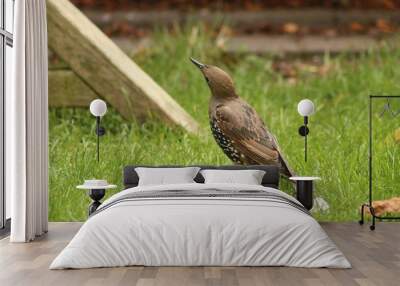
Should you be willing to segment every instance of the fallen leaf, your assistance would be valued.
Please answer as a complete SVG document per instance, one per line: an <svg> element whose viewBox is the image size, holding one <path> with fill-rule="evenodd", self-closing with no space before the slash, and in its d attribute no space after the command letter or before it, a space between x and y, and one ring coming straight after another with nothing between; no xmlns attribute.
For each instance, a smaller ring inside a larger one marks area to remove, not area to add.
<svg viewBox="0 0 400 286"><path fill-rule="evenodd" d="M326 29L324 32L324 35L329 37L333 37L337 36L337 30L333 28L328 28L330 29Z"/></svg>
<svg viewBox="0 0 400 286"><path fill-rule="evenodd" d="M298 66L299 69L306 72L312 73L316 73L320 70L319 69L317 66L308 64L300 63Z"/></svg>
<svg viewBox="0 0 400 286"><path fill-rule="evenodd" d="M295 78L291 78L287 79L287 84L290 85L296 85L297 83L297 79Z"/></svg>
<svg viewBox="0 0 400 286"><path fill-rule="evenodd" d="M399 128L395 130L394 135L394 139L396 143L400 143L400 128Z"/></svg>
<svg viewBox="0 0 400 286"><path fill-rule="evenodd" d="M352 22L350 25L350 29L355 32L361 32L365 30L365 29L364 25L361 24L357 22Z"/></svg>
<svg viewBox="0 0 400 286"><path fill-rule="evenodd" d="M285 23L282 27L283 32L290 34L293 34L298 32L299 30L299 25L295 24L297 23L290 22L289 23Z"/></svg>
<svg viewBox="0 0 400 286"><path fill-rule="evenodd" d="M293 78L297 76L297 71L293 64L288 63L283 61L284 62L275 62L272 67L273 67L274 70L279 73L285 78Z"/></svg>
<svg viewBox="0 0 400 286"><path fill-rule="evenodd" d="M396 7L396 6L393 0L383 0L383 5L384 5L386 9L395 9Z"/></svg>
<svg viewBox="0 0 400 286"><path fill-rule="evenodd" d="M385 33L389 33L394 31L394 28L392 24L384 19L378 19L376 22L376 27L381 31Z"/></svg>

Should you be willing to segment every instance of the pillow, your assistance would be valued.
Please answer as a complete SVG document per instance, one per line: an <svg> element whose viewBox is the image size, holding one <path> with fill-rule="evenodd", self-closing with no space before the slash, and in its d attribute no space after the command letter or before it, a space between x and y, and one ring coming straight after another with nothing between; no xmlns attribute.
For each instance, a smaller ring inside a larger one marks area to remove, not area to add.
<svg viewBox="0 0 400 286"><path fill-rule="evenodd" d="M194 179L201 168L197 167L172 168L154 168L138 167L134 169L137 173L139 178L138 186L154 185L175 184L195 183Z"/></svg>
<svg viewBox="0 0 400 286"><path fill-rule="evenodd" d="M231 183L242 184L257 185L261 185L264 176L266 172L262 170L223 170L209 169L205 169L200 171L201 175L204 177L205 183Z"/></svg>

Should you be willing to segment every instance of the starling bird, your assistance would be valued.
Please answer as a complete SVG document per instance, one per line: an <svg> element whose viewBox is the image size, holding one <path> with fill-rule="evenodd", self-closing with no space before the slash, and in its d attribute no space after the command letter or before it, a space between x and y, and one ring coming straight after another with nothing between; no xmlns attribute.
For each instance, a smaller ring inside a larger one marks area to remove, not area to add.
<svg viewBox="0 0 400 286"><path fill-rule="evenodd" d="M284 159L280 150L276 139L268 130L262 120L253 108L236 94L233 81L229 75L220 68L203 64L192 58L191 60L201 71L211 91L212 95L209 104L209 118L212 133L217 143L231 160L237 164L249 165L252 164L260 164L275 165L280 167L281 174L285 176L292 176L293 173Z"/></svg>

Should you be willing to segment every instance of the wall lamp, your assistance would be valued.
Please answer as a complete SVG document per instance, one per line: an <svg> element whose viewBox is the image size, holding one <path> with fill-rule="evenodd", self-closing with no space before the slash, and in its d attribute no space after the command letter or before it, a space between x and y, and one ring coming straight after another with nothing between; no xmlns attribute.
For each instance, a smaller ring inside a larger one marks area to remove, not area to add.
<svg viewBox="0 0 400 286"><path fill-rule="evenodd" d="M100 125L101 121L101 117L105 115L107 111L107 106L105 102L103 100L99 99L94 99L90 104L90 111L92 115L96 117L96 128L95 132L97 136L97 160L99 163L99 144L100 136L103 136L105 133L105 128Z"/></svg>
<svg viewBox="0 0 400 286"><path fill-rule="evenodd" d="M315 109L314 105L312 101L308 99L302 99L298 104L297 109L299 114L304 117L304 125L301 126L298 131L300 135L304 137L305 143L304 150L304 154L305 162L307 162L307 135L309 134L308 121L308 117L314 113Z"/></svg>

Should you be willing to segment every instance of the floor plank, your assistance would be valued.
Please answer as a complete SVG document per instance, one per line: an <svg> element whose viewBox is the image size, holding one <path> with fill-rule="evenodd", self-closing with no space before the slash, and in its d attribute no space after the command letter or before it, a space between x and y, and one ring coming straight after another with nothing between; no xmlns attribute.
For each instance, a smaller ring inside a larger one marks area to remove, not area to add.
<svg viewBox="0 0 400 286"><path fill-rule="evenodd" d="M51 271L47 269L55 257L71 239L80 227L82 223L50 223L50 229L49 233L29 244L10 244L7 238L0 240L0 285L5 286L30 285L28 286L43 285L71 286L76 285L125 285L148 286L178 286L183 285L206 286L227 285L232 286L301 285L307 286L330 285L359 285L363 286L380 285L390 286L399 285L398 273L400 273L400 224L394 223L379 223L376 230L372 232L365 226L360 226L354 223L320 223L324 229L352 263L353 268L348 270L338 269L314 269L278 267L128 267L74 270L63 270Z"/></svg>

